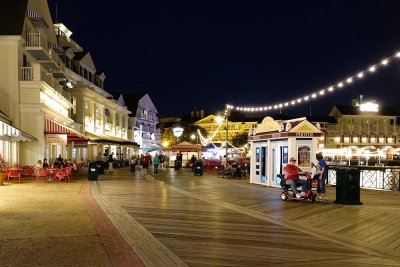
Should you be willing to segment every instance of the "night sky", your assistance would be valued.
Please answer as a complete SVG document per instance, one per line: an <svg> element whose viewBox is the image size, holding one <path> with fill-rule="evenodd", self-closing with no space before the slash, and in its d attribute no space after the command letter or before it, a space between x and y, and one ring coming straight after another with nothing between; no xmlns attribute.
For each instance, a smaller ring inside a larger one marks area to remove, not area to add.
<svg viewBox="0 0 400 267"><path fill-rule="evenodd" d="M351 1L205 1L106 1L58 0L58 20L66 25L73 33L72 38L92 54L97 69L105 72L107 78L105 85L107 91L137 92L147 92L157 107L160 117L184 115L197 108L212 112L223 109L225 104L248 106L273 104L303 96L341 81L400 51L400 1L373 1L369 0ZM337 92L309 103L283 110L284 114L307 115L311 107L312 115L327 115L334 104L348 104L360 94L369 99L376 99L380 105L394 106L400 113L400 60ZM55 10L55 0L48 0L54 18Z"/></svg>

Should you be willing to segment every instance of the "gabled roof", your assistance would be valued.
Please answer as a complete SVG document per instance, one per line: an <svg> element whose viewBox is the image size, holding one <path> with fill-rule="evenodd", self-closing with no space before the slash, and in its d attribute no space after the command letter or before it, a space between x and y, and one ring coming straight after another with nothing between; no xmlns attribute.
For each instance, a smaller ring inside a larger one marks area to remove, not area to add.
<svg viewBox="0 0 400 267"><path fill-rule="evenodd" d="M143 93L134 94L124 93L113 93L115 99L117 96L118 95L123 98L125 105L126 107L127 105L128 110L132 112L131 116L136 116L136 112L139 104L140 99L141 99L147 94Z"/></svg>
<svg viewBox="0 0 400 267"><path fill-rule="evenodd" d="M335 105L332 110L330 114L332 114L332 113L335 108L343 115L371 115L390 116L399 116L399 115L395 110L393 107L383 106L379 107L379 108L378 112L368 112L360 111L359 107L356 107L348 105Z"/></svg>
<svg viewBox="0 0 400 267"><path fill-rule="evenodd" d="M23 29L26 11L27 10L28 0L0 0L0 35L21 35Z"/></svg>
<svg viewBox="0 0 400 267"><path fill-rule="evenodd" d="M75 55L73 59L75 62L75 60L80 62L80 64L84 66L90 70L94 73L96 73L96 68L92 58L90 54L90 52L74 52Z"/></svg>
<svg viewBox="0 0 400 267"><path fill-rule="evenodd" d="M125 102L123 97L122 94L121 94L118 99L117 102L122 105L125 106Z"/></svg>
<svg viewBox="0 0 400 267"><path fill-rule="evenodd" d="M313 124L306 120L304 120L298 123L288 131L290 132L294 132L309 133L321 133L321 131L313 125Z"/></svg>
<svg viewBox="0 0 400 267"><path fill-rule="evenodd" d="M195 122L194 124L210 123L216 123L215 118L218 116L213 115L209 115Z"/></svg>

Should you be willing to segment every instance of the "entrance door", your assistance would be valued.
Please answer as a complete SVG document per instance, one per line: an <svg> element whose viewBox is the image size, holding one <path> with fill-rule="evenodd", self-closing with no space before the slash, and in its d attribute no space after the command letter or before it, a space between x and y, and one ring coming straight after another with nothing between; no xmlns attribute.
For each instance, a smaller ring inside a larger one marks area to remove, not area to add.
<svg viewBox="0 0 400 267"><path fill-rule="evenodd" d="M288 147L286 142L276 142L271 144L272 150L271 148L272 158L272 170L271 174L272 174L270 186L280 186L281 178L277 175L283 174L283 168L285 164L287 164L288 151Z"/></svg>
<svg viewBox="0 0 400 267"><path fill-rule="evenodd" d="M266 143L259 143L254 146L253 154L255 158L254 162L255 163L251 165L251 178L252 182L256 183L265 184L268 178L268 163L267 165L268 159L268 147Z"/></svg>
<svg viewBox="0 0 400 267"><path fill-rule="evenodd" d="M261 182L266 183L267 179L267 174L266 176L267 170L267 150L265 146L262 146L261 149Z"/></svg>

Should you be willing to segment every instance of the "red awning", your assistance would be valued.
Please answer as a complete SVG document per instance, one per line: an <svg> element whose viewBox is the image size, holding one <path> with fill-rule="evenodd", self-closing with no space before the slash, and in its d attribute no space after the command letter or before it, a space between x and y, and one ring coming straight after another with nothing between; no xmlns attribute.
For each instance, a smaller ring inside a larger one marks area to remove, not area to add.
<svg viewBox="0 0 400 267"><path fill-rule="evenodd" d="M74 131L62 125L47 118L45 118L45 134L67 134L68 139L66 140L71 141L86 141L90 140L90 139L77 132Z"/></svg>

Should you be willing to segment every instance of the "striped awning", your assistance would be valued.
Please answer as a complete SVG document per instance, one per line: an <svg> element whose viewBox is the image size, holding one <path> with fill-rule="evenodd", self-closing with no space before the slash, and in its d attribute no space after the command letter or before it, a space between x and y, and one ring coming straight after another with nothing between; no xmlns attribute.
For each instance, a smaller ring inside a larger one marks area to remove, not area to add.
<svg viewBox="0 0 400 267"><path fill-rule="evenodd" d="M90 139L80 133L60 124L51 120L47 118L45 120L45 131L44 129L45 134L67 134L68 138L68 141L81 141L90 140Z"/></svg>
<svg viewBox="0 0 400 267"><path fill-rule="evenodd" d="M54 134L74 134L76 133L69 129L67 127L62 125L47 118L45 120L45 133Z"/></svg>

